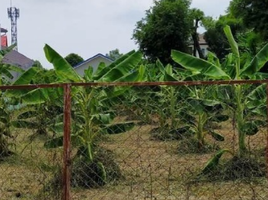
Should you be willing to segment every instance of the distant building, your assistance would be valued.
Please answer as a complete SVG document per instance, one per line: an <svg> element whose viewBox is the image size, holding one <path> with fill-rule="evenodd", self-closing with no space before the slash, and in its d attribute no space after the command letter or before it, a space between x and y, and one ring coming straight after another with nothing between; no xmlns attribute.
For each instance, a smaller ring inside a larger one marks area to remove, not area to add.
<svg viewBox="0 0 268 200"><path fill-rule="evenodd" d="M208 45L204 38L204 32L203 34L199 34L199 43L201 50L202 51L204 56L206 57L208 53ZM190 53L191 51L193 56L194 55L194 51L193 53L194 47L193 42L191 42L189 47L190 49ZM198 58L199 56L198 51L196 49L196 54Z"/></svg>
<svg viewBox="0 0 268 200"><path fill-rule="evenodd" d="M1 62L5 64L8 64L19 67L24 70L28 70L34 64L34 60L31 59L18 52L14 50L8 52L3 58ZM13 80L15 80L19 77L21 73L17 72L12 72L13 78L14 76Z"/></svg>
<svg viewBox="0 0 268 200"><path fill-rule="evenodd" d="M80 63L75 66L74 67L75 71L81 76L84 76L84 71L89 68L90 65L93 69L93 71L97 71L96 70L98 66L101 62L105 63L107 66L113 62L113 60L107 56L103 56L105 55L99 53L92 57Z"/></svg>
<svg viewBox="0 0 268 200"><path fill-rule="evenodd" d="M0 40L1 44L1 49L3 49L7 47L8 45L7 34L6 36L7 30L3 28L2 27L0 32L1 38L1 42Z"/></svg>
<svg viewBox="0 0 268 200"><path fill-rule="evenodd" d="M35 61L31 59L22 54L17 51L13 50L9 51L11 52L6 53L1 61L1 63L8 64L14 66L19 67L24 70L28 70L29 68L33 66L34 62ZM1 28L1 49L4 49L8 47L8 39L6 34L7 32L7 30L3 28ZM13 72L11 72L14 78L13 77L13 81L17 79L20 75L22 73L11 71Z"/></svg>

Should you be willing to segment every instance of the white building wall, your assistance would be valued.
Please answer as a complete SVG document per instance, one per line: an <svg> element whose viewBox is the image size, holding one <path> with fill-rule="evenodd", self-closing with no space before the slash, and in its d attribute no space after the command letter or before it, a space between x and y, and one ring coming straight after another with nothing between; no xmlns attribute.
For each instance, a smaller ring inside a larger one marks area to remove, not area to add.
<svg viewBox="0 0 268 200"><path fill-rule="evenodd" d="M97 68L100 63L103 62L108 66L112 61L109 61L109 60L102 57L97 57L93 59L78 66L79 67L74 68L79 75L82 76L84 75L84 71L89 68L89 66L93 67L93 71L96 71Z"/></svg>

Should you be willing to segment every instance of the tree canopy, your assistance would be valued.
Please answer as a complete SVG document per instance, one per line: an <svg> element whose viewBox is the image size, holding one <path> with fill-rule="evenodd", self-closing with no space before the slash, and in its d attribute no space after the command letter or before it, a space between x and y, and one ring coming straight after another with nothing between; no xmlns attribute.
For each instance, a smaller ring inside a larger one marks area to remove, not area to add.
<svg viewBox="0 0 268 200"><path fill-rule="evenodd" d="M205 22L205 26L207 29L204 36L207 43L210 51L215 53L219 59L223 59L229 52L229 45L226 37L224 33L223 29L226 25L230 26L230 27L235 38L237 38L237 34L243 32L244 28L240 20L235 19L231 14L225 14L227 15L220 16L218 20L215 20L211 19L207 22Z"/></svg>
<svg viewBox="0 0 268 200"><path fill-rule="evenodd" d="M138 45L140 49L149 60L150 61L154 61L158 59L165 64L171 62L170 53L171 55L171 49L174 49L186 52L188 51L189 41L192 31L192 25L193 23L190 16L190 0L154 0L154 6L147 10L145 18L144 18L136 23L136 27L133 34L133 38Z"/></svg>
<svg viewBox="0 0 268 200"><path fill-rule="evenodd" d="M124 55L120 53L119 50L120 49L115 49L110 51L108 51L110 52L105 55L107 56L113 60L116 60L122 56Z"/></svg>
<svg viewBox="0 0 268 200"><path fill-rule="evenodd" d="M230 13L237 18L241 18L245 27L252 29L256 32L261 34L261 35L266 41L268 38L268 11L267 13L268 7L268 0L232 0L228 9L229 14Z"/></svg>
<svg viewBox="0 0 268 200"><path fill-rule="evenodd" d="M80 56L79 55L74 53L71 53L65 57L66 61L73 67L80 63L81 62L85 60Z"/></svg>

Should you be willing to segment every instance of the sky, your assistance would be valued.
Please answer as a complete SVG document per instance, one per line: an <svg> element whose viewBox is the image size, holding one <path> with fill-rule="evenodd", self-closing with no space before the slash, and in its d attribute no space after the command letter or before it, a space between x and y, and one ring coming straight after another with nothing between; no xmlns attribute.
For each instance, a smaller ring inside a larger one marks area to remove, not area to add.
<svg viewBox="0 0 268 200"><path fill-rule="evenodd" d="M136 22L145 17L145 11L149 9L153 4L153 0L11 0L0 0L0 21L1 27L8 30L9 45L11 42L11 22L7 14L7 8L12 6L20 9L20 16L17 22L18 32L18 51L31 59L40 61L43 67L50 69L54 67L46 60L43 50L44 45L48 44L64 57L71 53L75 53L81 56L82 58L87 59L99 53L105 54L114 49L119 49L120 53L125 53L138 48L133 39L131 39ZM224 14L229 4L230 0L192 0L191 7L201 9L207 15L216 18Z"/></svg>

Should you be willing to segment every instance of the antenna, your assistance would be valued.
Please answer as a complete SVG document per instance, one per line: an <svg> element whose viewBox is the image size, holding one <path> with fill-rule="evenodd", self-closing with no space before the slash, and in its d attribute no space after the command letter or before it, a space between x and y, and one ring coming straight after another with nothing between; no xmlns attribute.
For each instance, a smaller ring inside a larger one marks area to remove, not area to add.
<svg viewBox="0 0 268 200"><path fill-rule="evenodd" d="M19 17L19 13L20 13L18 8L14 7L12 7L12 0L10 1L11 7L7 9L8 14L8 18L12 19L11 20L11 44L16 44L15 50L18 50L17 32L17 20Z"/></svg>

